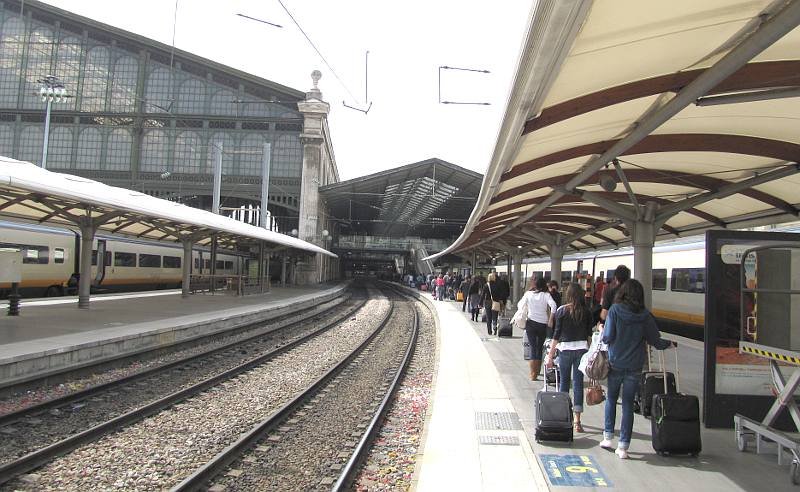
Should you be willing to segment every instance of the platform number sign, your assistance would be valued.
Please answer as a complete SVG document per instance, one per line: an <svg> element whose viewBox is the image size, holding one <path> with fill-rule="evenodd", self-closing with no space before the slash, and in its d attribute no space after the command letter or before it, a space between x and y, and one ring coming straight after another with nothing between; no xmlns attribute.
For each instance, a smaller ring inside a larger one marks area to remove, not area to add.
<svg viewBox="0 0 800 492"><path fill-rule="evenodd" d="M550 483L555 486L609 487L612 487L611 483L598 465L591 456L583 455L556 455L547 454L539 456L547 473Z"/></svg>

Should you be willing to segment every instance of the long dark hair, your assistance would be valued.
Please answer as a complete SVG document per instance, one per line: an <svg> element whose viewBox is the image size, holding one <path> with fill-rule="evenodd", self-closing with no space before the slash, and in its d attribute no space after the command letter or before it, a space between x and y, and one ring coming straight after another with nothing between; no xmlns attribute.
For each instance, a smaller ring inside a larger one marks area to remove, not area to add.
<svg viewBox="0 0 800 492"><path fill-rule="evenodd" d="M623 283L616 294L614 302L624 304L632 311L638 313L644 309L644 295L642 283L634 279L629 279Z"/></svg>
<svg viewBox="0 0 800 492"><path fill-rule="evenodd" d="M565 295L565 300L564 304L569 314L577 325L580 326L584 325L590 317L590 313L584 301L584 291L580 285L576 283L569 283Z"/></svg>

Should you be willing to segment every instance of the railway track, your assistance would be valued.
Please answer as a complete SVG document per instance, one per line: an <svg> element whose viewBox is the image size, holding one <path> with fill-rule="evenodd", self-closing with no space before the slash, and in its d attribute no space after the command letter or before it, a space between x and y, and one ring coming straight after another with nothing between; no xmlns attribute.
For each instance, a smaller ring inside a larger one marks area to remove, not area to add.
<svg viewBox="0 0 800 492"><path fill-rule="evenodd" d="M252 427L237 440L173 488L173 492L200 490L346 490L353 482L388 409L392 398L411 361L420 328L416 302L405 300L395 302L395 306L383 322L352 353L280 408Z"/></svg>
<svg viewBox="0 0 800 492"><path fill-rule="evenodd" d="M0 431L3 435L0 445L0 483L4 483L82 445L96 440L118 428L131 424L261 364L326 331L352 316L364 306L367 301L354 299L341 305L335 303L321 310L294 316L292 320L285 318L286 326L248 334L233 341L140 373L0 417Z"/></svg>

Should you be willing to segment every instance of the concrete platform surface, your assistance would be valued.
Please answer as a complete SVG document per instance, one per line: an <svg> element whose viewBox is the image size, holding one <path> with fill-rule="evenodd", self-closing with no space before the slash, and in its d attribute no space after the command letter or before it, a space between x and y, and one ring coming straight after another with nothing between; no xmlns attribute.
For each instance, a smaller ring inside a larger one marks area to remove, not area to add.
<svg viewBox="0 0 800 492"><path fill-rule="evenodd" d="M716 491L780 491L800 490L790 483L788 454L779 467L775 445L764 445L761 455L754 454L752 444L745 453L737 451L733 429L702 429L703 451L699 457L659 457L652 448L650 421L636 414L629 460L621 460L612 452L599 447L603 425L603 405L587 407L583 417L585 433L577 434L573 443L536 443L534 437L535 416L533 401L543 382L529 381L527 362L523 360L522 331L515 329L513 338L488 337L485 324L470 321L468 313L462 313L460 302L432 302L441 321L441 352L427 437L420 459L417 490L502 491L542 490L565 491L581 487L658 491L693 490ZM681 338L679 350L683 392L700 395L702 388L702 343ZM483 430L487 415L498 430ZM513 425L515 417L521 430L499 430ZM674 355L667 352L667 361L674 366ZM617 409L617 439L621 410Z"/></svg>
<svg viewBox="0 0 800 492"><path fill-rule="evenodd" d="M184 299L178 291L137 293L96 297L87 310L77 308L77 301L66 298L32 301L22 306L21 315L16 317L0 316L0 386L30 378L38 374L164 345L277 316L292 309L334 298L346 288L346 282L305 287L273 287L269 293L247 296L197 294Z"/></svg>

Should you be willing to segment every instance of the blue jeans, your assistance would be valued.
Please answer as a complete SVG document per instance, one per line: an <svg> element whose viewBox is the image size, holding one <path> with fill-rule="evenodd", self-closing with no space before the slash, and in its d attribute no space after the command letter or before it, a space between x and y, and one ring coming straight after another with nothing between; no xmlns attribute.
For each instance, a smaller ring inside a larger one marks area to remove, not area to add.
<svg viewBox="0 0 800 492"><path fill-rule="evenodd" d="M608 375L608 388L605 406L604 438L609 440L613 438L616 419L616 403L622 389L622 414L620 431L619 448L628 449L631 439L634 416L633 408L635 395L640 385L641 370L611 369Z"/></svg>
<svg viewBox="0 0 800 492"><path fill-rule="evenodd" d="M579 370L579 366L581 358L587 351L586 349L579 350L564 350L560 352L559 359L559 392L569 393L571 379L574 380L573 389L573 395L574 403L573 410L577 413L583 413L583 407L584 395L583 388L583 373Z"/></svg>
<svg viewBox="0 0 800 492"><path fill-rule="evenodd" d="M439 301L444 300L444 293L445 289L444 286L436 286L437 298Z"/></svg>

